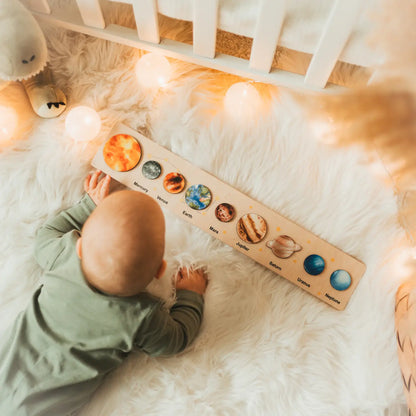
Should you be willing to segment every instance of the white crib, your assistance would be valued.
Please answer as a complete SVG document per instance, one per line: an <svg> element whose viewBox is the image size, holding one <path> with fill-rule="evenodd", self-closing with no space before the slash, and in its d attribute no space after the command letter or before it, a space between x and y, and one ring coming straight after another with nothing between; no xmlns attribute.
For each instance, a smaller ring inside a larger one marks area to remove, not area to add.
<svg viewBox="0 0 416 416"><path fill-rule="evenodd" d="M319 90L331 90L339 87L327 83L332 71L338 60L365 67L373 67L380 59L376 52L366 44L366 33L356 34L359 21L364 28L371 23L367 16L370 6L374 10L376 2L363 2L359 0L321 0L314 2L326 20L314 24L314 30L319 29L320 33L315 43L301 52L311 52L312 58L305 75L272 68L272 62L277 46L296 46L292 39L285 39L285 23L290 7L297 7L291 18L296 11L312 5L300 0L265 0L242 2L231 0L107 0L107 1L131 4L136 22L137 30L113 24L106 24L106 20L100 0L68 0L64 6L52 7L49 0L25 0L28 6L39 19L59 25L64 28L149 51L160 52L166 56L263 82L295 88ZM235 16L234 20L239 20L239 8L244 8L249 15L242 19L236 33L244 29L245 21L255 21L251 31L253 40L249 60L216 52L216 42L217 30L223 11ZM158 13L167 14L172 17L193 20L193 44L191 45L160 37ZM311 25L307 15L304 20L298 19L297 31L303 31L304 39L308 40L308 31ZM351 41L355 34L355 43Z"/></svg>

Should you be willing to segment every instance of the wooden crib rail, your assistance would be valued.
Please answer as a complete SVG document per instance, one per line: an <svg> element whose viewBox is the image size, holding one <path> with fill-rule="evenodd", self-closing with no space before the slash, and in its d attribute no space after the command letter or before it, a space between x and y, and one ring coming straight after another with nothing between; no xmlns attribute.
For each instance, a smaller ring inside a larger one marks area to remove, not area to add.
<svg viewBox="0 0 416 416"><path fill-rule="evenodd" d="M27 5L39 19L54 23L64 28L149 51L162 53L167 56L267 83L298 89L309 89L329 92L342 87L328 83L328 79L354 28L354 24L363 4L362 0L335 0L322 34L305 76L271 67L285 15L285 0L260 0L259 13L249 60L223 54L216 54L216 41L219 0L193 0L193 46L172 40L161 38L159 32L157 0L108 0L115 2L131 4L136 22L137 30L113 24L106 25L102 9L99 0L75 0L78 8L72 8L70 12L51 8L48 0L26 0Z"/></svg>

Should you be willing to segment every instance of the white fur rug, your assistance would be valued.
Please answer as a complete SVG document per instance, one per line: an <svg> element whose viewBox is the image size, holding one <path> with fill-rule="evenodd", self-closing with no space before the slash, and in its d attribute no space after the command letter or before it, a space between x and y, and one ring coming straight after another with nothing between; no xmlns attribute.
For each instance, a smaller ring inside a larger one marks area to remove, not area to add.
<svg viewBox="0 0 416 416"><path fill-rule="evenodd" d="M403 273L392 260L401 251L394 247L402 233L396 221L396 203L394 193L374 176L358 150L334 150L316 140L298 108L285 91L274 92L266 115L257 126L237 125L223 115L217 96L204 89L204 83L212 74L195 71L187 64L174 63L175 78L168 87L157 95L143 91L137 85L132 69L140 52L85 36L43 26L48 36L52 67L58 84L68 95L69 107L82 104L94 107L103 119L103 130L95 141L85 145L72 142L64 132L65 112L59 119L47 120L36 119L30 112L20 86L12 85L1 93L0 102L9 101L20 111L20 138L2 149L0 155L0 223L2 234L0 254L1 328L5 327L25 305L42 274L32 255L34 232L47 217L77 201L82 193L82 180L90 168L90 160L114 123L123 122L151 137L156 141L365 262L368 269L344 312L337 311L203 232L166 212L168 273L152 290L169 300L171 289L170 274L179 263L201 262L208 266L210 281L206 295L206 307L202 329L195 343L179 356L157 359L137 354L131 356L120 369L110 375L91 401L81 412L81 416L186 415L257 415L306 416L398 415L404 402L393 327L394 295Z"/></svg>

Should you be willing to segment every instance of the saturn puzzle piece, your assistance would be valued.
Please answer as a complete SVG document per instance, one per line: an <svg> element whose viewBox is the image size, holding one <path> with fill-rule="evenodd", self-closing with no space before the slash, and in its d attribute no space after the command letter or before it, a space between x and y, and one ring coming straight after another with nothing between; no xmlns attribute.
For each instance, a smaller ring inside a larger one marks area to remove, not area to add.
<svg viewBox="0 0 416 416"><path fill-rule="evenodd" d="M266 245L269 249L270 248L274 255L280 258L288 258L296 252L302 250L302 246L298 244L290 237L286 235L281 235L273 240L267 242Z"/></svg>

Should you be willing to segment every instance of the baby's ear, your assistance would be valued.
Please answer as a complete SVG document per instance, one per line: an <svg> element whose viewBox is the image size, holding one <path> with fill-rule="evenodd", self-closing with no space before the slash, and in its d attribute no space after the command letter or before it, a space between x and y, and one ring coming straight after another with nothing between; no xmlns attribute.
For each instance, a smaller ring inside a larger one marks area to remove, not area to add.
<svg viewBox="0 0 416 416"><path fill-rule="evenodd" d="M161 278L166 270L167 264L165 260L163 258L162 263L155 277L158 279Z"/></svg>
<svg viewBox="0 0 416 416"><path fill-rule="evenodd" d="M77 254L80 259L82 258L82 253L81 242L82 238L81 237L77 240L76 245L76 250Z"/></svg>

